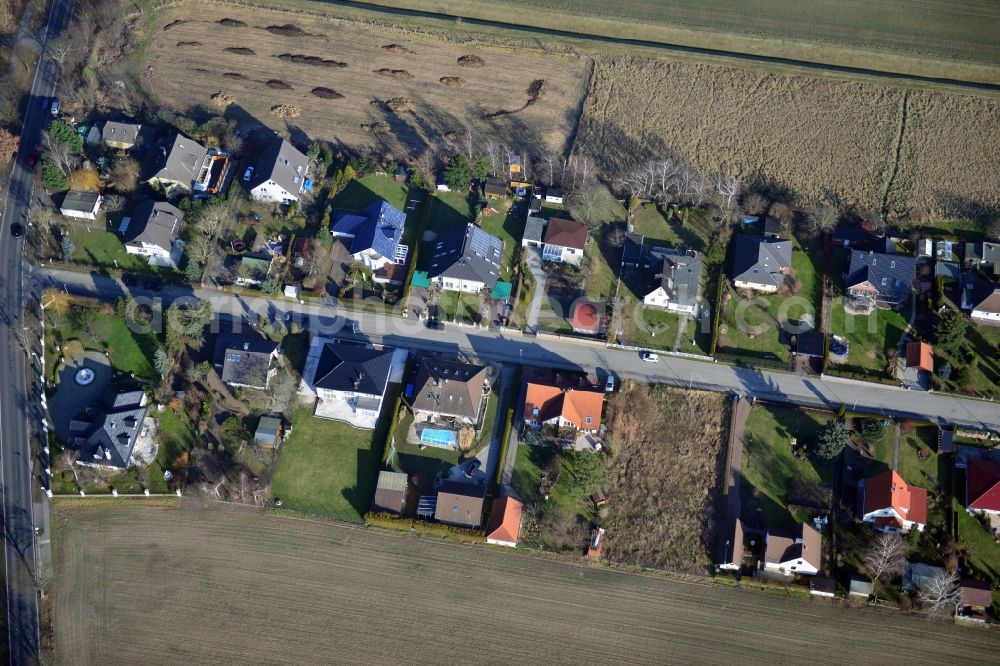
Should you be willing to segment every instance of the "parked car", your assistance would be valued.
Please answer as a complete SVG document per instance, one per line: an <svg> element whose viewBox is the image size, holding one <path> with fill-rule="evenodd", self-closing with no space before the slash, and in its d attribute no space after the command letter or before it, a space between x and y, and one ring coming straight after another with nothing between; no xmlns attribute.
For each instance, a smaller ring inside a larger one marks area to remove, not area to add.
<svg viewBox="0 0 1000 666"><path fill-rule="evenodd" d="M445 328L443 323L439 320L435 319L428 319L426 322L426 327L433 330L442 330Z"/></svg>
<svg viewBox="0 0 1000 666"><path fill-rule="evenodd" d="M27 156L27 162L28 166L33 167L36 165L38 158L37 153L33 152Z"/></svg>
<svg viewBox="0 0 1000 666"><path fill-rule="evenodd" d="M12 236L16 238L21 238L24 234L24 228L22 224L18 223L13 223L10 228Z"/></svg>
<svg viewBox="0 0 1000 666"><path fill-rule="evenodd" d="M609 373L607 377L605 388L606 392L610 393L615 390L615 377L613 374Z"/></svg>
<svg viewBox="0 0 1000 666"><path fill-rule="evenodd" d="M657 363L659 359L658 354L651 352L642 352L640 355L641 360L653 363Z"/></svg>
<svg viewBox="0 0 1000 666"><path fill-rule="evenodd" d="M56 116L59 114L60 104L59 100L56 98L54 98L51 103L50 110L52 116Z"/></svg>
<svg viewBox="0 0 1000 666"><path fill-rule="evenodd" d="M254 167L252 166L248 166L243 175L243 180L248 182L251 178L254 171Z"/></svg>

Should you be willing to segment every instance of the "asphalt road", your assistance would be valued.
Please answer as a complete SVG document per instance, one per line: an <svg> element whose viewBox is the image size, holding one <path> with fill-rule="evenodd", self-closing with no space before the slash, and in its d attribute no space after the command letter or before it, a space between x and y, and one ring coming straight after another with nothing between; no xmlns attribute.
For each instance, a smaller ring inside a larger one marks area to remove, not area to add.
<svg viewBox="0 0 1000 666"><path fill-rule="evenodd" d="M37 149L40 136L50 117L48 109L41 109L39 99L55 95L59 67L43 52L27 103L20 142L4 201L3 228L0 234L0 348L2 372L0 376L0 486L2 492L9 649L9 659L11 664L29 664L38 662L40 629L36 573L39 569L34 525L47 525L47 506L33 477L32 430L37 432L42 416L37 389L28 387L25 354L18 329L23 330L22 314L25 292L22 288L23 239L11 237L11 224L20 223L26 227L34 190L35 172L27 163L28 155ZM70 0L53 0L43 41L55 36L67 27L71 6Z"/></svg>
<svg viewBox="0 0 1000 666"><path fill-rule="evenodd" d="M356 312L335 307L303 304L284 298L249 298L213 290L184 287L167 287L154 291L132 288L131 293L139 298L160 299L165 306L177 298L204 299L211 301L217 314L229 319L278 319L290 312L309 317L308 328L315 333L428 351L473 353L486 359L595 372L601 381L609 371L620 377L694 388L735 392L760 399L836 409L843 403L853 410L900 418L919 418L943 425L952 424L1000 430L1000 403L961 398L941 393L926 393L848 379L811 377L662 355L658 363L643 362L635 352L561 339L537 338L448 324L444 330L428 330L421 321L393 316L383 312ZM48 287L66 288L70 293L115 299L130 291L118 280L104 275L35 268L36 290Z"/></svg>

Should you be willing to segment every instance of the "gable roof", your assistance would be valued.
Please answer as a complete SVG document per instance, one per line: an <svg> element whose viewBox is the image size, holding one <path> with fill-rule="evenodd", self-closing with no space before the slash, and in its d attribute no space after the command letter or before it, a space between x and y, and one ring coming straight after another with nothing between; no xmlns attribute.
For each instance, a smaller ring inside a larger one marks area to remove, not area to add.
<svg viewBox="0 0 1000 666"><path fill-rule="evenodd" d="M984 582L970 579L962 579L960 587L961 596L960 603L965 606L988 608L992 605L992 591L990 585Z"/></svg>
<svg viewBox="0 0 1000 666"><path fill-rule="evenodd" d="M345 392L353 392L375 396L383 396L391 368L392 350L387 349L378 350L344 343L326 342L323 347L315 371L313 385L317 388Z"/></svg>
<svg viewBox="0 0 1000 666"><path fill-rule="evenodd" d="M518 542L521 523L521 517L523 506L521 502L509 496L505 496L493 502L486 528L487 539L516 544Z"/></svg>
<svg viewBox="0 0 1000 666"><path fill-rule="evenodd" d="M933 372L933 349L928 343L922 342L908 342L906 350L906 368L918 368L929 372Z"/></svg>
<svg viewBox="0 0 1000 666"><path fill-rule="evenodd" d="M820 570L822 559L821 555L822 543L821 534L808 523L802 523L791 531L775 530L769 530L767 534L765 557L765 562L779 564L793 560L802 559L816 569Z"/></svg>
<svg viewBox="0 0 1000 666"><path fill-rule="evenodd" d="M664 255L660 272L654 275L650 288L650 292L662 288L668 295L671 301L680 305L689 306L696 305L702 269L702 264L700 255L696 253L694 257L686 254L678 255Z"/></svg>
<svg viewBox="0 0 1000 666"><path fill-rule="evenodd" d="M444 481L438 489L435 513L435 519L442 522L475 528L481 524L485 491L485 486L468 484L452 481Z"/></svg>
<svg viewBox="0 0 1000 666"><path fill-rule="evenodd" d="M558 218L549 219L544 236L544 244L583 250L586 242L587 234L587 225L570 219Z"/></svg>
<svg viewBox="0 0 1000 666"><path fill-rule="evenodd" d="M296 195L301 192L307 175L309 161L307 157L286 140L281 140L270 145L261 154L257 162L250 185L251 190L271 179L278 185L291 194Z"/></svg>
<svg viewBox="0 0 1000 666"><path fill-rule="evenodd" d="M141 430L147 412L145 392L138 390L118 390L109 387L101 400L90 405L70 420L68 444L81 450L81 460L88 462L97 462L123 468L128 466L136 440Z"/></svg>
<svg viewBox="0 0 1000 666"><path fill-rule="evenodd" d="M142 142L146 135L145 126L137 123L133 123L114 121L107 121L102 129L101 135L104 142L114 142L119 143L138 144Z"/></svg>
<svg viewBox="0 0 1000 666"><path fill-rule="evenodd" d="M1000 288L998 288L973 307L973 312L992 313L1000 313Z"/></svg>
<svg viewBox="0 0 1000 666"><path fill-rule="evenodd" d="M254 440L260 442L273 442L281 428L282 422L281 418L270 416L262 416L259 421L254 433Z"/></svg>
<svg viewBox="0 0 1000 666"><path fill-rule="evenodd" d="M917 258L909 255L885 254L852 250L845 285L847 289L867 283L871 285L882 296L897 296L910 293L916 274Z"/></svg>
<svg viewBox="0 0 1000 666"><path fill-rule="evenodd" d="M360 213L352 211L337 209L334 213L334 218L331 228L331 233L353 237L349 253L354 254L368 250L373 250L383 257L393 259L402 234L407 214L382 199L365 207Z"/></svg>
<svg viewBox="0 0 1000 666"><path fill-rule="evenodd" d="M163 201L153 201L148 199L139 203L132 211L127 226L123 226L122 233L124 243L155 245L169 251L174 241L179 238L184 216L183 212L171 204Z"/></svg>
<svg viewBox="0 0 1000 666"><path fill-rule="evenodd" d="M236 333L220 334L216 341L213 357L213 364L221 369L220 376L223 382L229 384L238 384L263 389L267 384L267 377L273 355L279 344L254 333L244 334Z"/></svg>
<svg viewBox="0 0 1000 666"><path fill-rule="evenodd" d="M546 221L543 218L529 214L526 221L525 229L522 235L522 240L540 243L543 239Z"/></svg>
<svg viewBox="0 0 1000 666"><path fill-rule="evenodd" d="M146 181L155 178L179 183L186 188L191 189L198 176L205 158L208 152L206 148L192 139L178 133L171 139L161 141L156 150L152 151Z"/></svg>
<svg viewBox="0 0 1000 666"><path fill-rule="evenodd" d="M418 369L413 393L412 406L414 410L465 418L474 421L478 419L487 369L486 367L454 361L422 356L418 361Z"/></svg>
<svg viewBox="0 0 1000 666"><path fill-rule="evenodd" d="M576 388L564 388L553 385L529 382L526 389L524 411L524 419L543 422L560 417L570 422L578 429L597 429L600 425L603 406L604 393L596 389Z"/></svg>
<svg viewBox="0 0 1000 666"><path fill-rule="evenodd" d="M967 505L969 509L992 511L1000 511L1000 463L970 458L967 469Z"/></svg>
<svg viewBox="0 0 1000 666"><path fill-rule="evenodd" d="M66 194L60 207L61 210L70 210L91 213L95 210L101 197L100 192L74 191L71 190Z"/></svg>
<svg viewBox="0 0 1000 666"><path fill-rule="evenodd" d="M471 223L443 232L435 242L428 274L433 278L439 277L478 282L491 289L495 286L499 275L499 267L503 246L502 241Z"/></svg>
<svg viewBox="0 0 1000 666"><path fill-rule="evenodd" d="M380 471L378 477L372 508L373 512L381 512L402 513L405 503L406 493L408 485L408 478L405 473L388 471Z"/></svg>
<svg viewBox="0 0 1000 666"><path fill-rule="evenodd" d="M926 524L927 514L927 493L926 489L908 485L895 470L888 470L866 480L864 494L864 514L885 509L892 508L905 520L920 524ZM892 519L888 521L899 525L899 521Z"/></svg>
<svg viewBox="0 0 1000 666"><path fill-rule="evenodd" d="M773 239L765 239L761 237L742 234L735 238L733 275L735 281L757 284L771 285L779 287L785 283L785 277L780 271L791 267L792 242L787 240Z"/></svg>

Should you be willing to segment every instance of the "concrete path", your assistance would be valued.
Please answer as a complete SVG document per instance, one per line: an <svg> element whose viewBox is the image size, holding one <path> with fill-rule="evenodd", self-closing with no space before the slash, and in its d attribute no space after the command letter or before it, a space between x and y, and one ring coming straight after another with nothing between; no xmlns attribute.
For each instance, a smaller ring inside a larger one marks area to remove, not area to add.
<svg viewBox="0 0 1000 666"><path fill-rule="evenodd" d="M511 432L510 432L503 472L500 483L504 490L504 494L512 496L519 499L512 489L512 477L516 462L519 443L519 437L518 433L523 419L523 410L525 386L522 381L520 386L515 387L512 398L516 400Z"/></svg>
<svg viewBox="0 0 1000 666"><path fill-rule="evenodd" d="M526 325L533 329L536 327L545 296L546 275L542 268L541 256L538 248L532 247L526 248L527 256L526 263L531 274L535 282L535 288L527 316Z"/></svg>
<svg viewBox="0 0 1000 666"><path fill-rule="evenodd" d="M690 316L685 314L681 317L678 330L671 348L674 351L678 351L679 348L686 330L687 325L690 319Z"/></svg>

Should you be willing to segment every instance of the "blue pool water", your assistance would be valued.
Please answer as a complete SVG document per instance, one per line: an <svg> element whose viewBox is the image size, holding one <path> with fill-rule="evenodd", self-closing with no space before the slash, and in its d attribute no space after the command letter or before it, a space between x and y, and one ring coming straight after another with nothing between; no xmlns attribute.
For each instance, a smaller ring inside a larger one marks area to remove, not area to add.
<svg viewBox="0 0 1000 666"><path fill-rule="evenodd" d="M423 443L435 446L450 447L455 446L457 439L456 432L449 430L442 430L426 428L421 431L420 436Z"/></svg>

